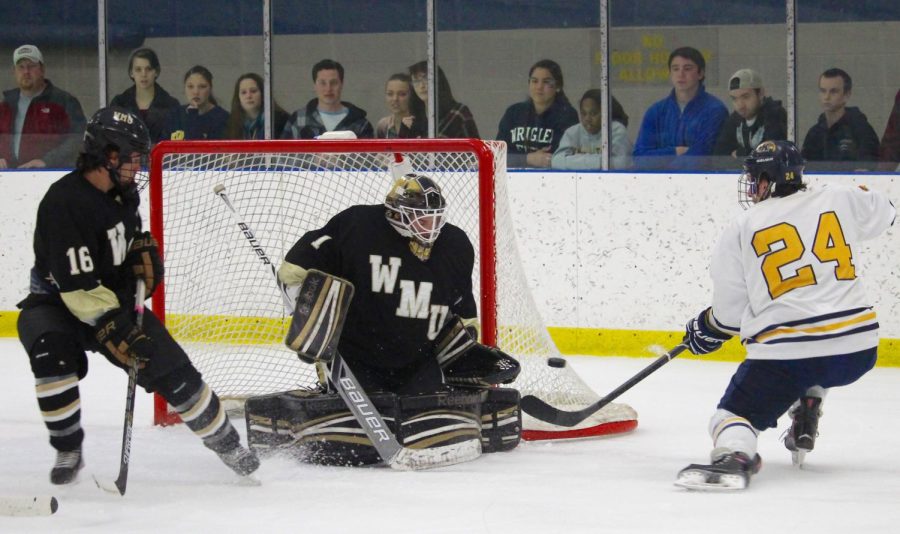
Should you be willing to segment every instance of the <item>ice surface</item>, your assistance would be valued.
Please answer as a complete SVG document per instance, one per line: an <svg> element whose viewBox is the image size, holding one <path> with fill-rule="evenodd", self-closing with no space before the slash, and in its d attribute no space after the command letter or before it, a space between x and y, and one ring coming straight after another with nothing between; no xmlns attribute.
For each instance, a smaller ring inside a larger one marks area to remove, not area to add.
<svg viewBox="0 0 900 534"><path fill-rule="evenodd" d="M298 465L284 459L266 460L257 474L262 486L244 487L185 427L159 428L151 425L151 397L139 392L127 496L106 495L93 484L91 474L112 480L117 475L126 375L95 354L90 357L90 373L81 386L86 467L74 486L51 487L47 477L54 458L38 411L26 355L14 339L0 339L0 495L57 495L61 506L53 517L0 518L0 532L69 532L116 533L149 532L232 533L328 532L469 533L755 533L891 533L900 531L900 434L896 425L900 394L900 369L878 368L852 386L831 391L825 405L816 450L808 455L803 471L792 466L789 454L778 440L784 426L761 434L760 451L765 464L747 491L737 494L693 494L672 486L679 468L707 459L710 443L706 430L708 419L736 364L675 359L622 397L640 413L640 428L627 436L571 442L527 443L509 453L487 455L471 463L433 471L409 473L380 469L327 468ZM570 357L580 375L602 396L650 363L650 359Z"/></svg>

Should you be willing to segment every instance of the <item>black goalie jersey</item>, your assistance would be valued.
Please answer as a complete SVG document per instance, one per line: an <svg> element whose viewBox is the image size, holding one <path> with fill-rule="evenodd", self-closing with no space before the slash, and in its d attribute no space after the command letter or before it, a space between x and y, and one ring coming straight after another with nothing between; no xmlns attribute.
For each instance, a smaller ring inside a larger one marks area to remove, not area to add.
<svg viewBox="0 0 900 534"><path fill-rule="evenodd" d="M410 251L408 238L403 237L386 221L384 205L353 206L336 215L323 228L306 233L288 253L284 261L308 269L315 269L347 279L354 284L355 290L339 345L340 352L348 362L358 361L370 366L391 369L404 367L424 357L433 358L435 339L446 318L453 313L465 319L475 318L477 313L472 291L474 252L471 242L461 229L449 223L444 226L432 249L430 258L423 263Z"/></svg>
<svg viewBox="0 0 900 534"><path fill-rule="evenodd" d="M104 193L87 181L81 172L75 171L63 177L51 186L39 205L34 240L35 263L31 272L30 297L23 302L24 308L33 302L62 302L81 321L90 324L106 311L119 307L119 299L128 298L134 293L134 280L129 270L121 267L135 233L141 231L141 221L137 210L139 202L137 195L123 196L114 191Z"/></svg>

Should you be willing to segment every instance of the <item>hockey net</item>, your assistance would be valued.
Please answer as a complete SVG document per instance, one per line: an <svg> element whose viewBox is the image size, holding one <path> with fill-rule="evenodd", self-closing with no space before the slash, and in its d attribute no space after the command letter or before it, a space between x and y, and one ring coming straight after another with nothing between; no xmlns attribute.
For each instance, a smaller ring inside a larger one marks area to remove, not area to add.
<svg viewBox="0 0 900 534"><path fill-rule="evenodd" d="M390 168L396 154L402 154L417 172L432 177L442 188L448 204L448 220L466 231L477 253L472 283L479 307L481 342L499 347L519 360L523 370L513 386L564 410L577 410L600 399L569 366L548 366L548 358L559 357L529 291L519 256L507 192L506 147L501 141L445 140L358 140L182 142L161 142L152 153L150 180L151 229L162 247L166 270L164 284L155 292L152 307L215 391L225 400L290 390L315 388L318 381L314 367L301 362L282 342L290 320L271 275L248 244L224 203L212 191L221 183L267 256L277 265L300 236L325 224L332 216L352 205L382 203L393 179ZM524 416L524 439L555 439L610 434L632 430L637 424L635 412L627 405L613 404L575 428L562 428ZM178 420L160 396L155 399L155 423L169 424Z"/></svg>

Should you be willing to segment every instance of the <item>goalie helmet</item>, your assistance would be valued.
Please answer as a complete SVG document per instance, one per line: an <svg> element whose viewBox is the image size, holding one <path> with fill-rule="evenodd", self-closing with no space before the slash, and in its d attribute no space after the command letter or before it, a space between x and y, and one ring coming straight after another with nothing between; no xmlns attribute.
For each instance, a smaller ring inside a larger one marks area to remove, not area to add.
<svg viewBox="0 0 900 534"><path fill-rule="evenodd" d="M413 253L424 262L429 258L431 249L438 237L445 222L446 202L439 186L429 177L416 174L407 174L394 182L384 202L386 209L386 216L391 225L404 237L410 238L410 246Z"/></svg>
<svg viewBox="0 0 900 534"><path fill-rule="evenodd" d="M764 141L745 160L742 174L739 179L739 202L746 210L753 204L771 197L786 196L806 187L802 179L805 161L795 144L789 141ZM768 183L765 190L760 190L760 182L764 178Z"/></svg>
<svg viewBox="0 0 900 534"><path fill-rule="evenodd" d="M107 169L114 183L119 189L123 185L120 181L119 170L128 156L136 152L141 155L142 165L146 166L146 158L150 151L151 143L149 131L143 121L135 114L123 108L115 107L107 107L99 110L92 116L86 127L83 142L83 154L90 158L91 162ZM109 156L109 151L115 151L119 153L119 164L114 168L110 165Z"/></svg>

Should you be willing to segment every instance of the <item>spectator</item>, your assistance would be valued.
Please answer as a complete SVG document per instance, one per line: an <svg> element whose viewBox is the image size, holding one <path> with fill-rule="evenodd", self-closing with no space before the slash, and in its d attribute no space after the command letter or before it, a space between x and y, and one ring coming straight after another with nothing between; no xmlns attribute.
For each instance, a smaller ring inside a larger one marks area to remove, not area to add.
<svg viewBox="0 0 900 534"><path fill-rule="evenodd" d="M426 131L420 128L412 131L413 126L421 126L421 120L417 120L425 117L425 111L421 101L417 102L415 111L411 99L413 92L410 75L400 73L391 75L386 84L385 91L385 100L391 115L386 116L379 120L375 127L375 138L420 138L426 136Z"/></svg>
<svg viewBox="0 0 900 534"><path fill-rule="evenodd" d="M476 138L480 137L473 115L467 106L455 100L448 80L441 68L437 66L436 70L437 82L437 115L438 119L435 133L437 138ZM416 127L427 133L427 117L424 111L427 107L429 88L427 78L427 61L421 61L409 67L414 93L411 97L415 107L421 106L423 113L415 117L420 126Z"/></svg>
<svg viewBox="0 0 900 534"><path fill-rule="evenodd" d="M69 93L56 87L45 76L45 68L42 54L36 46L25 44L16 49L13 54L14 74L18 87L4 92L4 98L0 108L0 168L30 168L63 167L71 165L79 153L86 124L85 118L79 101Z"/></svg>
<svg viewBox="0 0 900 534"><path fill-rule="evenodd" d="M890 117L888 120L881 142L879 154L881 162L880 168L883 170L900 170L898 163L900 160L900 90L898 90Z"/></svg>
<svg viewBox="0 0 900 534"><path fill-rule="evenodd" d="M140 116L148 128L151 138L154 142L162 137L173 109L179 107L180 103L158 84L157 79L162 69L157 54L150 48L141 48L136 50L131 54L128 67L128 74L134 83L131 87L112 99L111 105L127 109Z"/></svg>
<svg viewBox="0 0 900 534"><path fill-rule="evenodd" d="M814 126L810 128L804 140L802 154L805 159L812 161L828 161L832 162L849 161L855 162L864 161L872 162L877 161L879 142L877 135L864 114L856 107L846 107L852 92L852 80L848 73L838 68L831 68L819 76L819 98L824 111Z"/></svg>
<svg viewBox="0 0 900 534"><path fill-rule="evenodd" d="M353 131L358 138L373 138L374 132L372 125L366 118L366 112L352 104L341 100L344 78L344 68L340 63L325 58L314 65L312 71L312 77L317 98L310 100L304 108L296 110L289 118L282 133L282 139L313 139L327 131L342 130Z"/></svg>
<svg viewBox="0 0 900 534"><path fill-rule="evenodd" d="M712 154L722 156L729 156L740 159L742 164L745 157L749 156L752 151L765 140L787 140L787 114L781 102L766 96L761 77L757 72L751 69L741 69L733 74L729 82L729 94L734 110L722 126Z"/></svg>
<svg viewBox="0 0 900 534"><path fill-rule="evenodd" d="M673 166L683 167L696 165L696 160L679 159L678 156L706 156L712 154L718 132L728 113L724 104L716 97L706 92L704 84L706 60L699 51L691 47L683 47L675 50L669 55L668 66L673 89L667 97L653 104L645 113L635 146L634 155L641 158L635 161L640 167Z"/></svg>
<svg viewBox="0 0 900 534"><path fill-rule="evenodd" d="M563 91L564 83L560 66L555 61L544 59L534 64L529 71L529 98L523 102L516 103L507 108L499 124L497 139L506 142L508 146L508 166L513 167L521 167L525 166L545 168L550 167L553 154L557 149L564 132L571 126L578 123L578 115Z"/></svg>
<svg viewBox="0 0 900 534"><path fill-rule="evenodd" d="M212 93L212 73L205 67L198 65L188 70L184 78L186 96L188 104L173 109L169 121L168 134L163 138L175 140L202 140L223 139L225 128L228 118L228 112L219 106Z"/></svg>
<svg viewBox="0 0 900 534"><path fill-rule="evenodd" d="M580 110L581 122L568 128L565 132L557 150L553 155L551 163L554 169L601 169L602 126L601 108L605 100L600 89L590 89L585 92L580 101ZM619 102L612 96L610 128L610 169L621 169L630 167L632 163L632 146L627 133L628 118Z"/></svg>
<svg viewBox="0 0 900 534"><path fill-rule="evenodd" d="M231 105L231 110L226 126L225 139L257 140L265 138L264 81L261 76L255 73L247 73L240 76L236 81ZM277 137L284 128L289 115L273 98L272 107L272 113L274 117L272 136Z"/></svg>

